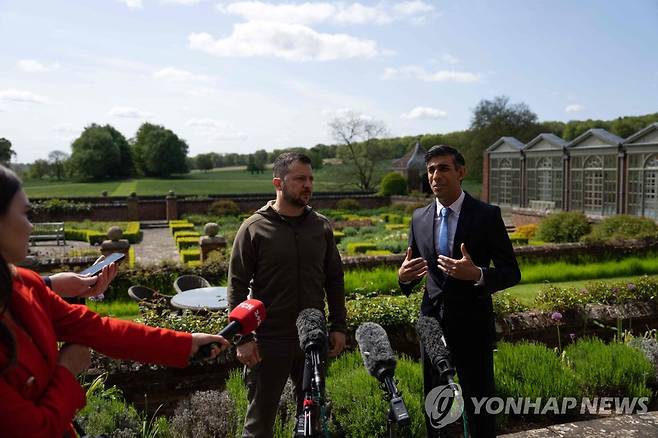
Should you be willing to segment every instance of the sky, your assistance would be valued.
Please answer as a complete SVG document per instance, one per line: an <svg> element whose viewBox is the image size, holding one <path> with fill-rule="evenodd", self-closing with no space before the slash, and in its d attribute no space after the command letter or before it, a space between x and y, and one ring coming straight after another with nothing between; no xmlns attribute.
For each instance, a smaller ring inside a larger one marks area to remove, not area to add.
<svg viewBox="0 0 658 438"><path fill-rule="evenodd" d="M225 153L333 143L327 122L350 111L384 122L390 136L444 133L468 128L474 106L481 100L507 94L512 103L525 102L543 120L603 119L658 112L658 0L577 0L343 1L296 2L189 0L0 0L0 136L11 140L19 162L32 162L57 149L70 153L70 144L90 123L111 124L130 139L144 121L168 127L188 142L190 155L209 152Z"/></svg>

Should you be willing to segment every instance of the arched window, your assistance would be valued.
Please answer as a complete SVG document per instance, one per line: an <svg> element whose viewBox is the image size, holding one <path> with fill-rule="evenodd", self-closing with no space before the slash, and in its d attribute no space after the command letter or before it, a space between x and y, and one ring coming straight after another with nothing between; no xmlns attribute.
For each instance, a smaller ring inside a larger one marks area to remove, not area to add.
<svg viewBox="0 0 658 438"><path fill-rule="evenodd" d="M552 188L553 184L552 177L552 160L547 157L542 157L537 164L537 191L538 199L542 201L552 201Z"/></svg>
<svg viewBox="0 0 658 438"><path fill-rule="evenodd" d="M585 170L583 175L584 201L584 207L585 213L601 215L603 211L603 183L604 179L603 168L603 159L599 156L590 156L585 160L584 165Z"/></svg>

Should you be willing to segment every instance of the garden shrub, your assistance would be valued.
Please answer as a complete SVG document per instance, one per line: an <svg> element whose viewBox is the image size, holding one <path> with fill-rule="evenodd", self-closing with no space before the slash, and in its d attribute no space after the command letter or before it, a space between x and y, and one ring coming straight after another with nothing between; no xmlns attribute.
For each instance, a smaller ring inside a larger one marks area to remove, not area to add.
<svg viewBox="0 0 658 438"><path fill-rule="evenodd" d="M515 234L519 235L519 236L527 238L529 240L534 239L534 238L537 233L538 229L538 225L536 224L525 224L527 225L522 225L516 228Z"/></svg>
<svg viewBox="0 0 658 438"><path fill-rule="evenodd" d="M333 233L334 239L336 243L336 244L340 243L341 239L347 235L343 232L334 230Z"/></svg>
<svg viewBox="0 0 658 438"><path fill-rule="evenodd" d="M406 230L410 227L407 224L399 223L400 224L397 223L393 224L387 224L385 225L385 229L390 230Z"/></svg>
<svg viewBox="0 0 658 438"><path fill-rule="evenodd" d="M590 234L584 236L582 240L587 242L615 240L636 239L651 237L658 237L658 225L650 218L626 215L614 215L606 218L593 226Z"/></svg>
<svg viewBox="0 0 658 438"><path fill-rule="evenodd" d="M140 303L140 315L137 321L147 325L154 326L193 333L197 332L208 333L217 333L228 323L227 310L207 311L202 314L189 311L177 312L171 312L168 299L162 298L152 303ZM225 359L232 354L232 350L227 350L221 353L219 357Z"/></svg>
<svg viewBox="0 0 658 438"><path fill-rule="evenodd" d="M381 250L367 250L365 253L366 256L381 256L390 255L394 254L391 251L387 250L379 249Z"/></svg>
<svg viewBox="0 0 658 438"><path fill-rule="evenodd" d="M652 392L647 386L647 382L653 379L655 371L652 364L647 360L643 353L622 343L614 343L606 344L598 338L585 338L565 348L565 356L578 377L581 389L581 394L591 398L602 395L612 397L652 397Z"/></svg>
<svg viewBox="0 0 658 438"><path fill-rule="evenodd" d="M396 172L392 172L387 174L382 178L380 188L380 194L384 196L397 195L407 195L407 182L405 178L400 174Z"/></svg>
<svg viewBox="0 0 658 438"><path fill-rule="evenodd" d="M409 297L403 296L379 296L368 298L358 298L346 302L347 316L347 322L348 326L351 330L355 330L361 324L368 321L378 323L384 327L399 326L408 326L416 323L418 316L418 311L422 297L422 293L413 293Z"/></svg>
<svg viewBox="0 0 658 438"><path fill-rule="evenodd" d="M372 243L364 242L351 242L353 243L348 243L347 248L347 253L351 255L360 254L365 254L369 250L377 250L377 245Z"/></svg>
<svg viewBox="0 0 658 438"><path fill-rule="evenodd" d="M194 229L194 225L186 221L181 222L177 221L170 221L169 223L169 227L173 236L176 232L183 231L193 231Z"/></svg>
<svg viewBox="0 0 658 438"><path fill-rule="evenodd" d="M180 237L200 237L200 233L196 231L192 231L185 230L181 231L178 231L174 233L174 239L178 239Z"/></svg>
<svg viewBox="0 0 658 438"><path fill-rule="evenodd" d="M494 293L492 297L494 314L502 316L507 314L524 312L529 310L528 307L523 304L514 296L511 293L503 291Z"/></svg>
<svg viewBox="0 0 658 438"><path fill-rule="evenodd" d="M342 230L343 233L347 236L353 236L357 234L358 234L358 230L356 228L352 227L344 227Z"/></svg>
<svg viewBox="0 0 658 438"><path fill-rule="evenodd" d="M355 351L344 354L332 362L329 368L326 386L327 397L331 400L332 410L332 435L360 438L366 438L386 436L389 405L386 392L376 378L369 375L365 369L359 353ZM396 376L397 386L402 394L412 422L407 428L397 428L397 436L404 437L424 436L424 409L420 402L423 398L422 383L422 375L419 364L402 357L398 362Z"/></svg>
<svg viewBox="0 0 658 438"><path fill-rule="evenodd" d="M524 341L514 344L499 341L494 357L494 369L497 395L503 398L510 397L515 399L528 397L533 400L539 397L546 401L549 397L556 397L560 406L562 398L579 396L578 380L574 372L563 365L559 356L545 345L531 342Z"/></svg>
<svg viewBox="0 0 658 438"><path fill-rule="evenodd" d="M658 381L658 341L654 338L635 337L628 344L628 345L642 352L649 362L653 365L654 369L654 375L653 379L654 383Z"/></svg>
<svg viewBox="0 0 658 438"><path fill-rule="evenodd" d="M197 246L198 247L180 250L181 261L184 263L188 263L192 261L200 261L201 256L200 252L200 248Z"/></svg>
<svg viewBox="0 0 658 438"><path fill-rule="evenodd" d="M199 245L199 237L180 237L176 238L176 244L178 248L179 251L183 249L187 249L200 246Z"/></svg>
<svg viewBox="0 0 658 438"><path fill-rule="evenodd" d="M212 203L208 209L208 212L213 215L220 216L236 216L240 214L240 209L238 205L234 201L230 200L219 200Z"/></svg>
<svg viewBox="0 0 658 438"><path fill-rule="evenodd" d="M336 208L340 210L355 211L361 209L360 203L356 200L351 198L347 198L345 199L341 199L336 202Z"/></svg>
<svg viewBox="0 0 658 438"><path fill-rule="evenodd" d="M38 216L42 215L55 216L60 215L91 212L92 208L91 204L87 203L82 203L58 199L58 197L41 201L35 201L31 203L30 216Z"/></svg>
<svg viewBox="0 0 658 438"><path fill-rule="evenodd" d="M522 235L515 233L513 233L509 235L510 242L515 246L520 246L527 245L529 240L528 238Z"/></svg>
<svg viewBox="0 0 658 438"><path fill-rule="evenodd" d="M174 436L182 438L202 438L229 437L237 428L238 420L234 400L227 391L199 391L194 393L189 397L180 401L171 420L171 430Z"/></svg>
<svg viewBox="0 0 658 438"><path fill-rule="evenodd" d="M577 242L583 236L590 232L591 227L585 215L581 212L558 212L549 215L543 219L539 226L538 233L538 238L543 241L555 243L572 242Z"/></svg>
<svg viewBox="0 0 658 438"><path fill-rule="evenodd" d="M140 228L140 223L136 221L130 222L99 222L85 221L83 222L66 223L65 228L65 236L67 240L81 241L85 241L92 245L98 245L108 239L107 232L111 226L119 226L123 232L122 238L127 240L132 244L138 243L141 239L142 235Z"/></svg>
<svg viewBox="0 0 658 438"><path fill-rule="evenodd" d="M379 216L388 224L402 224L402 220L403 216L401 214L391 213L384 213Z"/></svg>

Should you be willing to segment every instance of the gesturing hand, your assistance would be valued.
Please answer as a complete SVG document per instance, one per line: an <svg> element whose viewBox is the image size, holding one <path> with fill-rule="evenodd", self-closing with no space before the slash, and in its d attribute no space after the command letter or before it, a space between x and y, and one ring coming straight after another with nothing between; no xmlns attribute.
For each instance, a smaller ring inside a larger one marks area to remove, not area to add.
<svg viewBox="0 0 658 438"><path fill-rule="evenodd" d="M332 358L337 356L344 350L346 342L346 338L344 333L335 331L329 332L329 339L330 349L328 353L328 357Z"/></svg>
<svg viewBox="0 0 658 438"><path fill-rule="evenodd" d="M440 269L449 276L461 280L479 281L481 273L479 268L472 262L470 255L467 251L464 242L461 245L462 259L454 259L443 255L439 255L438 260L438 268Z"/></svg>
<svg viewBox="0 0 658 438"><path fill-rule="evenodd" d="M255 341L251 341L241 345L237 346L237 359L243 364L250 368L260 362L261 360L257 343Z"/></svg>
<svg viewBox="0 0 658 438"><path fill-rule="evenodd" d="M428 265L423 257L412 258L412 251L411 247L408 247L406 253L405 259L398 271L398 277L401 282L410 282L422 278L427 273Z"/></svg>

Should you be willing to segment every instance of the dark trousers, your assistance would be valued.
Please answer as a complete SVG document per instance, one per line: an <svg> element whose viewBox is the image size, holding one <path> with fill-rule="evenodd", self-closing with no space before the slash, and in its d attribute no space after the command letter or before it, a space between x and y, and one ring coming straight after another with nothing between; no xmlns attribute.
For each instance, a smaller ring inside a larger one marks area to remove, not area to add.
<svg viewBox="0 0 658 438"><path fill-rule="evenodd" d="M484 404L480 409L480 413L476 415L472 398L481 399L494 397L495 393L493 358L493 351L491 343L487 334L478 331L479 327L462 327L463 319L454 314L451 319L446 312L444 330L452 356L452 363L456 370L464 399L469 433L471 438L490 438L496 436L495 415L485 413ZM425 353L423 345L421 343L421 359L423 367L424 389L425 397L433 388L448 383L441 379ZM432 426L426 413L425 418L427 437L441 437L441 429L437 429ZM438 311L428 315L436 317L440 316Z"/></svg>
<svg viewBox="0 0 658 438"><path fill-rule="evenodd" d="M292 380L297 400L297 413L300 412L303 397L302 386L304 363L304 354L301 350L297 340L265 340L259 339L258 344L261 362L252 368L246 370L245 381L247 388L248 405L243 432L243 438L269 438L273 436L273 429L282 391L289 376Z"/></svg>

